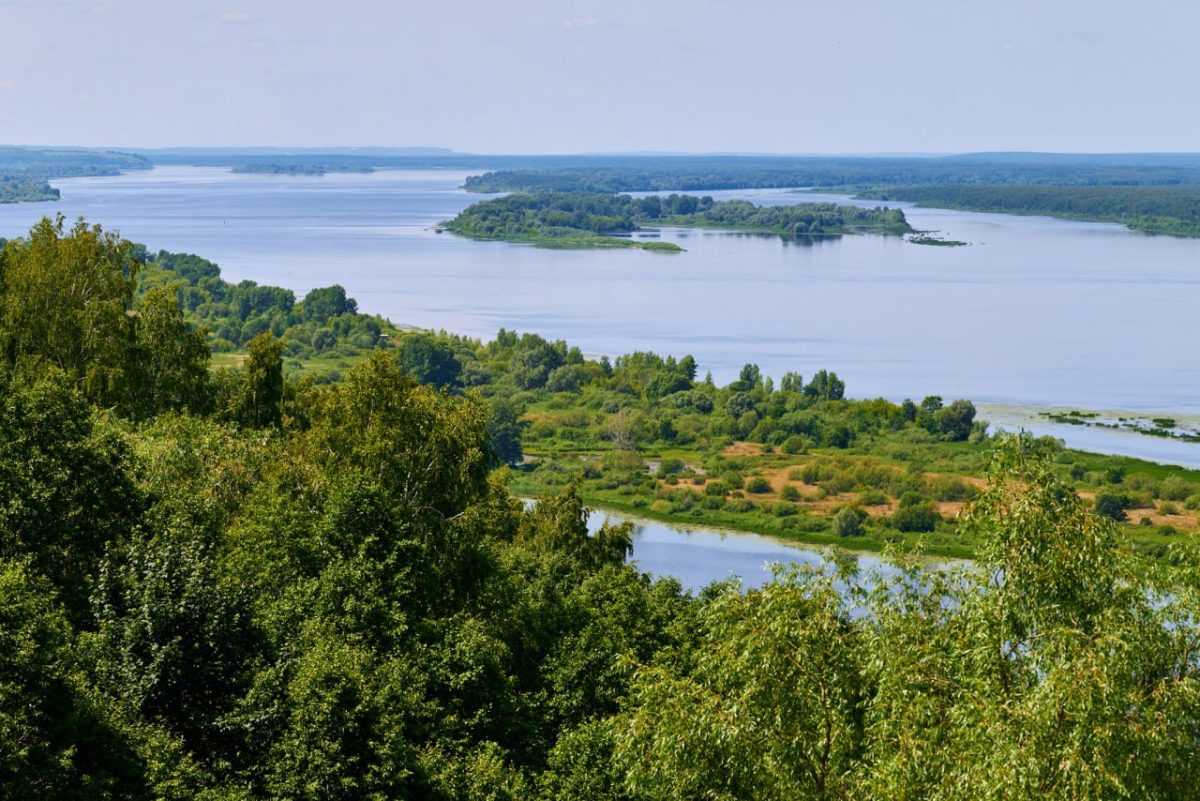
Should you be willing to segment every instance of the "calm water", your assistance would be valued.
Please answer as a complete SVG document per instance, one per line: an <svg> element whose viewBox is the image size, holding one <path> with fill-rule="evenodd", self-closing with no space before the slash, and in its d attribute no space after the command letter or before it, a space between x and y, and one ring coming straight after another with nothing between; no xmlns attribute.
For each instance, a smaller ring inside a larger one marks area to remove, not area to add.
<svg viewBox="0 0 1200 801"><path fill-rule="evenodd" d="M588 521L588 529L594 532L606 523L631 522L635 525L632 560L641 570L656 575L670 575L679 579L684 588L696 591L713 582L737 576L745 587L761 587L771 576L771 565L795 563L817 565L823 561L822 550L812 546L795 545L756 534L724 531L710 528L677 526L600 509L593 510ZM871 554L857 554L858 563L862 570L879 569L885 576L896 571Z"/></svg>
<svg viewBox="0 0 1200 801"><path fill-rule="evenodd" d="M1200 241L1141 236L1115 225L908 208L911 223L973 244L962 248L923 247L892 238L860 235L806 246L766 237L710 232L664 231L662 236L688 248L679 256L629 251L557 251L500 243L478 243L434 232L432 226L480 198L457 190L466 173L400 172L312 177L233 175L216 169L166 168L111 178L56 181L64 196L59 203L0 206L0 236L20 235L43 213L82 215L154 248L195 252L220 263L226 277L281 285L302 293L315 286L341 282L365 310L402 322L489 338L501 326L567 339L587 352L616 354L638 349L692 355L720 381L730 380L744 361L755 360L767 374L833 368L846 380L851 396L920 397L932 393L990 403L1200 413L1200 368L1193 348L1200 305ZM1137 447L1149 457L1200 464L1200 448L1139 438ZM1129 438L1067 430L1067 441L1124 452ZM712 193L764 203L790 203L809 198L780 190Z"/></svg>

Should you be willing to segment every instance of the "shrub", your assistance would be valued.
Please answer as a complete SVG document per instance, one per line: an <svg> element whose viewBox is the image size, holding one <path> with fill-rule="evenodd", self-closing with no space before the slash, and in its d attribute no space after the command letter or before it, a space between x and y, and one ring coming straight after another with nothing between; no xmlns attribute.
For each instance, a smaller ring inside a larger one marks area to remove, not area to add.
<svg viewBox="0 0 1200 801"><path fill-rule="evenodd" d="M829 494L838 494L850 491L856 486L855 480L850 474L838 471L828 478L820 482L820 486L826 490Z"/></svg>
<svg viewBox="0 0 1200 801"><path fill-rule="evenodd" d="M684 463L681 459L675 458L667 458L662 460L658 468L657 473L659 478L664 478L670 476L676 476L684 471L685 467Z"/></svg>
<svg viewBox="0 0 1200 801"><path fill-rule="evenodd" d="M797 488L791 485L786 485L781 490L780 495L783 500L795 502L801 500L801 494Z"/></svg>
<svg viewBox="0 0 1200 801"><path fill-rule="evenodd" d="M729 492L730 488L728 484L720 480L713 480L704 485L704 494L708 496L717 497L723 497Z"/></svg>
<svg viewBox="0 0 1200 801"><path fill-rule="evenodd" d="M936 500L946 502L954 502L968 500L978 495L978 488L954 476L939 476L931 482L930 491Z"/></svg>
<svg viewBox="0 0 1200 801"><path fill-rule="evenodd" d="M1125 474L1124 466L1114 465L1106 468L1103 473L1105 482L1112 484L1119 484L1123 482Z"/></svg>
<svg viewBox="0 0 1200 801"><path fill-rule="evenodd" d="M1183 501L1190 498L1196 489L1196 485L1177 476L1170 476L1162 481L1159 487L1159 497L1165 500L1174 501Z"/></svg>
<svg viewBox="0 0 1200 801"><path fill-rule="evenodd" d="M900 507L892 516L891 523L896 529L902 532L932 532L941 518L937 510L932 503L923 500L914 493L907 493L901 500Z"/></svg>
<svg viewBox="0 0 1200 801"><path fill-rule="evenodd" d="M1175 503L1168 501L1163 501L1159 507L1159 512L1164 515L1176 515L1180 514L1180 509Z"/></svg>
<svg viewBox="0 0 1200 801"><path fill-rule="evenodd" d="M802 468L796 467L789 470L786 476L788 480L795 481L803 481L804 474Z"/></svg>
<svg viewBox="0 0 1200 801"><path fill-rule="evenodd" d="M806 453L813 444L811 439L802 435L791 435L786 438L781 445L781 449L783 453L794 455Z"/></svg>
<svg viewBox="0 0 1200 801"><path fill-rule="evenodd" d="M800 470L800 480L809 485L815 484L825 476L825 472L819 464L814 461L804 465Z"/></svg>
<svg viewBox="0 0 1200 801"><path fill-rule="evenodd" d="M888 495L881 490L869 489L860 493L858 503L864 506L876 506L888 504Z"/></svg>
<svg viewBox="0 0 1200 801"><path fill-rule="evenodd" d="M1126 517L1127 500L1123 494L1104 491L1096 495L1094 509L1096 514L1117 521L1124 521Z"/></svg>
<svg viewBox="0 0 1200 801"><path fill-rule="evenodd" d="M789 503L780 503L773 506L772 513L777 517L789 517L798 514L798 509L795 504Z"/></svg>
<svg viewBox="0 0 1200 801"><path fill-rule="evenodd" d="M1141 492L1152 497L1157 495L1159 490L1159 482L1152 477L1144 474L1135 474L1128 477L1124 483L1127 488Z"/></svg>
<svg viewBox="0 0 1200 801"><path fill-rule="evenodd" d="M730 511L738 513L743 513L752 511L755 507L754 503L747 499L734 499L727 502L725 508Z"/></svg>
<svg viewBox="0 0 1200 801"><path fill-rule="evenodd" d="M1195 511L1196 510L1200 510L1200 493L1196 493L1188 496L1184 504L1185 508Z"/></svg>
<svg viewBox="0 0 1200 801"><path fill-rule="evenodd" d="M1087 476L1087 467L1082 463L1076 462L1071 465L1069 472L1071 478L1076 481L1081 481Z"/></svg>
<svg viewBox="0 0 1200 801"><path fill-rule="evenodd" d="M761 477L752 477L746 484L746 491L755 494L760 494L769 493L772 488L769 482L765 479Z"/></svg>
<svg viewBox="0 0 1200 801"><path fill-rule="evenodd" d="M854 506L843 506L836 514L833 519L833 530L838 536L845 537L858 536L862 531L862 527L868 516L864 511Z"/></svg>

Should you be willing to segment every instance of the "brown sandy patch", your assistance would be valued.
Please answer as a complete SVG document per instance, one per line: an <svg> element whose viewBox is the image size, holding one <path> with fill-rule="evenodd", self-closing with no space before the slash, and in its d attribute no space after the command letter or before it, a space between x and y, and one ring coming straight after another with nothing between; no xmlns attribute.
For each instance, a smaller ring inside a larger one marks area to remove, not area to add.
<svg viewBox="0 0 1200 801"><path fill-rule="evenodd" d="M748 456L761 455L763 452L763 448L760 444L742 441L736 441L730 445L723 451L723 455L728 456Z"/></svg>

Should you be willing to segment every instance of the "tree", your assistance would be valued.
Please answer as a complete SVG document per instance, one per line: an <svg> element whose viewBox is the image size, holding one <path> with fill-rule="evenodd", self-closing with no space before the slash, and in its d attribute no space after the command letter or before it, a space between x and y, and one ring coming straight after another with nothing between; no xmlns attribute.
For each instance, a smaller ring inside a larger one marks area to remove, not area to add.
<svg viewBox="0 0 1200 801"><path fill-rule="evenodd" d="M24 559L56 587L75 623L87 617L87 598L99 559L110 544L124 537L139 521L145 502L134 483L132 457L124 437L95 419L89 406L65 375L53 372L33 380L0 375L0 559Z"/></svg>
<svg viewBox="0 0 1200 801"><path fill-rule="evenodd" d="M497 396L491 400L491 414L488 425L488 432L492 452L496 461L502 464L514 464L521 461L523 455L521 437L526 425L520 418L524 412L523 406L510 396Z"/></svg>
<svg viewBox="0 0 1200 801"><path fill-rule="evenodd" d="M840 400L844 397L845 385L838 377L836 373L820 370L815 374L809 384L804 387L804 395L819 400Z"/></svg>
<svg viewBox="0 0 1200 801"><path fill-rule="evenodd" d="M118 405L127 389L128 350L134 339L131 311L137 268L133 244L80 219L66 234L61 214L53 221L46 217L32 228L27 238L8 240L0 256L0 361L9 365L29 359L60 369L76 383L89 399L107 405Z"/></svg>
<svg viewBox="0 0 1200 801"><path fill-rule="evenodd" d="M747 364L742 367L737 380L730 384L730 388L737 392L750 392L761 387L762 379L761 372L756 364Z"/></svg>
<svg viewBox="0 0 1200 801"><path fill-rule="evenodd" d="M788 568L760 591L743 594L737 587L717 588L718 594L700 613L700 630L693 649L637 669L630 695L629 712L619 720L615 758L624 771L625 789L636 798L849 798L853 787L853 767L862 744L861 706L869 696L862 687L859 637L831 577L814 569Z"/></svg>
<svg viewBox="0 0 1200 801"><path fill-rule="evenodd" d="M71 646L72 632L65 615L54 603L52 587L15 562L0 558L0 689L0 796L9 799L81 799L97 797L133 798L145 793L127 746L107 719L87 701L76 682L79 664Z"/></svg>
<svg viewBox="0 0 1200 801"><path fill-rule="evenodd" d="M932 421L934 430L947 440L954 441L964 441L970 436L976 413L974 405L969 400L956 400L949 405L933 412Z"/></svg>
<svg viewBox="0 0 1200 801"><path fill-rule="evenodd" d="M357 314L357 303L352 299L347 298L345 289L340 285L333 285L329 287L313 289L305 297L302 302L304 318L323 324L328 322L330 318L340 316L344 314Z"/></svg>
<svg viewBox="0 0 1200 801"><path fill-rule="evenodd" d="M194 531L171 531L154 538L142 537L113 555L101 569L94 602L98 630L94 637L97 675L103 688L140 718L164 725L172 734L182 737L189 749L207 757L233 757L241 745L233 731L219 725L246 689L247 670L259 646L250 618L249 595L246 589L222 581L213 549L203 543Z"/></svg>
<svg viewBox="0 0 1200 801"><path fill-rule="evenodd" d="M148 417L167 410L207 411L211 404L209 365L211 354L203 330L195 328L185 321L177 299L177 289L171 285L151 288L145 295L135 318L135 344L131 354L128 407L136 410L139 416Z"/></svg>
<svg viewBox="0 0 1200 801"><path fill-rule="evenodd" d="M683 357L679 362L679 368L681 373L687 378L689 382L694 382L697 374L697 364L695 358L689 354Z"/></svg>
<svg viewBox="0 0 1200 801"><path fill-rule="evenodd" d="M248 348L248 356L245 363L242 394L237 419L246 426L257 428L279 427L282 422L283 379L282 364L282 342L265 331L250 341Z"/></svg>
<svg viewBox="0 0 1200 801"><path fill-rule="evenodd" d="M426 384L439 388L455 388L459 386L462 367L451 346L443 340L427 334L415 334L404 337L400 347L399 360L404 371L415 378L419 383Z"/></svg>

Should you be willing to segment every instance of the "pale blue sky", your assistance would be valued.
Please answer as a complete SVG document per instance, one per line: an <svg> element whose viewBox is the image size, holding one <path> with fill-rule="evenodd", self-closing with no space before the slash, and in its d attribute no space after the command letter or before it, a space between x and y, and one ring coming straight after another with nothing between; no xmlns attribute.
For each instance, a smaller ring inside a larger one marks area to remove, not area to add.
<svg viewBox="0 0 1200 801"><path fill-rule="evenodd" d="M0 0L0 143L141 146L192 145L435 145L476 152L567 152L633 150L795 152L943 152L998 149L1083 151L1200 150L1200 4L1188 0L1124 2L1105 0L927 0L743 0L723 3L698 0L528 0L397 2L278 0Z"/></svg>

